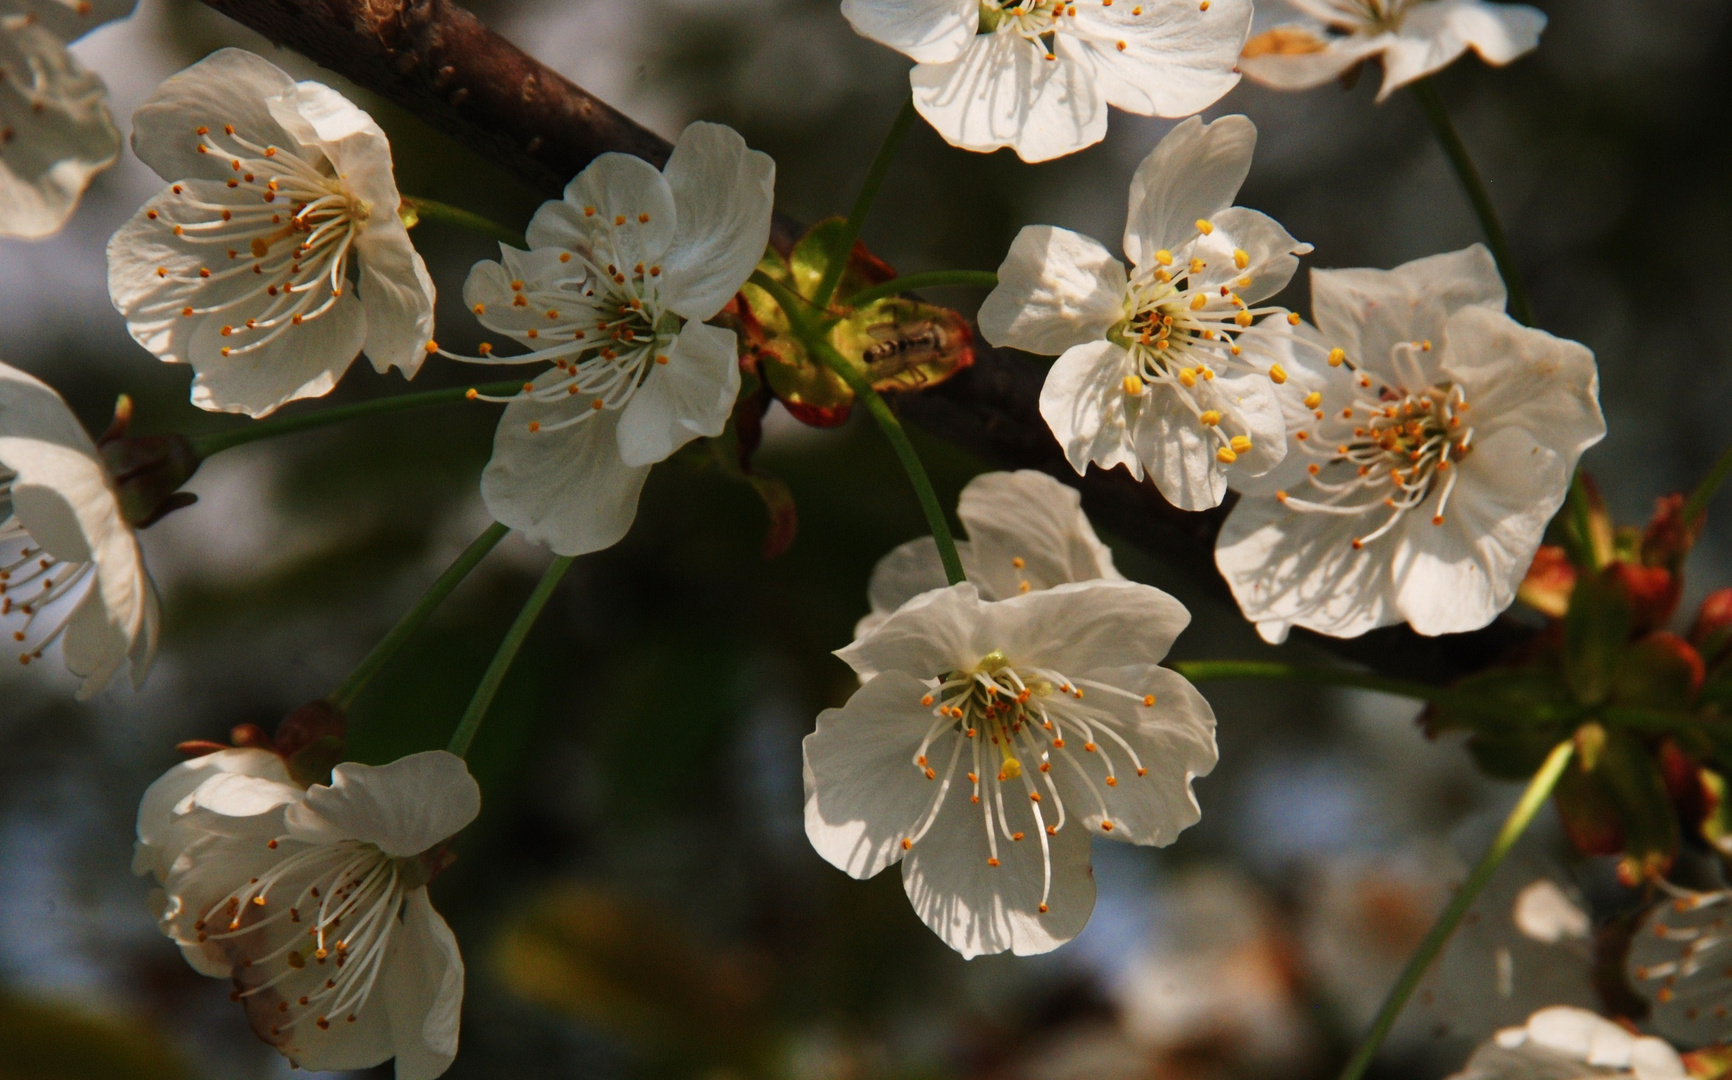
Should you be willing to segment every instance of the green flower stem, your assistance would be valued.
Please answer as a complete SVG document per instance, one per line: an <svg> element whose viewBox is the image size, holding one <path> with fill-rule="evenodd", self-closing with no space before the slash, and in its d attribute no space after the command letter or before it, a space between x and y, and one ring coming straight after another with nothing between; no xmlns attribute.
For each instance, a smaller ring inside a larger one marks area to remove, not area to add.
<svg viewBox="0 0 1732 1080"><path fill-rule="evenodd" d="M1495 713L1506 717L1511 709L1507 703L1488 701L1480 697L1445 688L1341 668L1327 667L1308 667L1276 662L1240 661L1181 661L1169 666L1192 683L1233 679L1296 682L1369 690L1444 705L1461 712Z"/></svg>
<svg viewBox="0 0 1732 1080"><path fill-rule="evenodd" d="M1682 517L1687 528L1698 524L1705 515L1712 498L1732 470L1732 447L1728 447L1716 461L1708 474L1690 495L1685 505Z"/></svg>
<svg viewBox="0 0 1732 1080"><path fill-rule="evenodd" d="M1383 1005L1368 1034L1342 1072L1339 1080L1360 1080L1414 991L1474 902L1552 792L1575 750L1574 739L1567 739L1556 745L1530 782L1490 846L1413 955Z"/></svg>
<svg viewBox="0 0 1732 1080"><path fill-rule="evenodd" d="M922 463L900 422L863 372L839 353L826 339L828 331L814 323L810 304L787 287L760 271L756 271L749 282L770 294L782 309L794 333L809 351L846 383L877 423L897 455L915 491L929 524L950 584L961 583L966 578L947 519Z"/></svg>
<svg viewBox="0 0 1732 1080"><path fill-rule="evenodd" d="M902 276L862 290L847 298L845 304L852 308L862 307L883 298L919 289L946 286L966 286L990 289L996 287L998 280L996 273L987 271L950 270L916 273Z"/></svg>
<svg viewBox="0 0 1732 1080"><path fill-rule="evenodd" d="M814 294L815 302L821 310L829 307L847 264L849 256L858 238L878 192L907 132L917 115L911 97L906 100L885 136L844 226L842 234Z"/></svg>
<svg viewBox="0 0 1732 1080"><path fill-rule="evenodd" d="M367 656L349 677L328 698L330 703L347 712L367 685L427 621L439 606L509 532L508 526L494 523L475 540L434 583L428 591Z"/></svg>
<svg viewBox="0 0 1732 1080"><path fill-rule="evenodd" d="M401 199L401 207L421 219L442 221L497 240L521 249L527 249L528 245L523 233L499 224L487 218L455 206L432 200L404 195Z"/></svg>
<svg viewBox="0 0 1732 1080"><path fill-rule="evenodd" d="M375 415L382 415L463 401L473 393L490 396L502 396L520 392L524 384L522 379L470 387L458 387L392 396L290 416L261 421L232 430L192 437L189 441L200 460L226 450L260 440L284 436Z"/></svg>
<svg viewBox="0 0 1732 1080"><path fill-rule="evenodd" d="M575 560L571 557L561 556L554 560L512 624L484 675L448 744L447 751L459 757L465 756L506 675L539 616Z"/></svg>
<svg viewBox="0 0 1732 1080"><path fill-rule="evenodd" d="M1409 88L1431 126L1437 139L1449 160L1474 209L1507 289L1510 314L1525 325L1533 325L1533 313L1527 292L1513 258L1512 249L1482 177L1452 121L1441 97L1430 79L1426 77L1410 84Z"/></svg>
<svg viewBox="0 0 1732 1080"><path fill-rule="evenodd" d="M1593 573L1602 568L1603 561L1595 541L1592 519L1592 509L1582 470L1578 467L1573 477L1567 497L1566 511L1569 515L1579 544L1579 550L1575 553L1579 565Z"/></svg>

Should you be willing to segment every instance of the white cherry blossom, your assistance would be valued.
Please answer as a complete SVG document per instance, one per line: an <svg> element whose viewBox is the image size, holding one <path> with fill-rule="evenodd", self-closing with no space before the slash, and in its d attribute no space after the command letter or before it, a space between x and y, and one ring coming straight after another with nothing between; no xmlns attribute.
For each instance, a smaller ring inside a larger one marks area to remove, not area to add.
<svg viewBox="0 0 1732 1080"><path fill-rule="evenodd" d="M1633 936L1627 964L1633 987L1651 1002L1650 1022L1655 1032L1691 1045L1726 1043L1732 1034L1732 933L1728 932L1732 907L1732 890L1689 892L1667 885L1666 892Z"/></svg>
<svg viewBox="0 0 1732 1080"><path fill-rule="evenodd" d="M1482 0L1285 0L1304 17L1257 35L1248 42L1238 67L1248 79L1281 90L1305 90L1330 82L1363 61L1380 58L1385 74L1377 97L1380 102L1396 90L1448 66L1470 48L1489 64L1502 66L1536 48L1547 17L1535 8L1520 4L1487 3Z"/></svg>
<svg viewBox="0 0 1732 1080"><path fill-rule="evenodd" d="M1605 435L1594 355L1582 345L1522 326L1504 314L1505 292L1490 253L1476 245L1463 251L1421 259L1391 270L1312 271L1312 297L1317 326L1290 340L1288 402L1292 450L1277 471L1246 483L1217 540L1216 560L1242 609L1267 641L1280 642L1294 625L1343 638L1404 620L1426 635L1471 631L1487 625L1511 603L1551 517L1563 503L1579 455Z"/></svg>
<svg viewBox="0 0 1732 1080"><path fill-rule="evenodd" d="M67 221L92 178L117 160L121 140L105 105L105 89L100 78L84 70L66 48L67 43L108 21L129 15L136 0L0 0L0 235L34 238L54 233Z"/></svg>
<svg viewBox="0 0 1732 1080"><path fill-rule="evenodd" d="M551 365L508 402L482 482L483 499L496 519L568 556L610 547L628 532L649 469L694 438L722 433L740 387L735 334L706 324L732 299L764 254L773 206L775 163L726 126L696 122L682 133L663 172L629 154L604 153L570 183L563 199L544 203L529 226L527 253L502 245L502 261L477 263L465 286L465 299L483 323L533 351L500 357L485 343L480 357L453 357L477 363Z"/></svg>
<svg viewBox="0 0 1732 1080"><path fill-rule="evenodd" d="M1179 674L1158 665L1190 616L1176 600L1152 587L1120 580L1094 580L987 601L970 582L920 594L838 655L866 680L843 707L824 711L804 744L807 835L821 856L856 878L867 878L900 861L905 890L922 921L965 958L1008 950L1024 955L1050 951L1080 933L1094 906L1089 840L1096 834L1136 844L1164 846L1201 817L1190 783L1217 763L1213 715L1206 701Z"/></svg>
<svg viewBox="0 0 1732 1080"><path fill-rule="evenodd" d="M295 80L262 58L240 49L224 49L167 80L134 116L133 147L140 158L170 183L111 239L108 250L110 296L136 340L162 360L194 367L193 402L205 409L262 416L293 400L327 394L363 350L380 373L394 367L413 377L432 342L434 286L401 221L388 139L372 118L328 86Z"/></svg>
<svg viewBox="0 0 1732 1080"><path fill-rule="evenodd" d="M50 645L60 644L67 668L83 681L78 695L85 699L103 690L130 660L133 683L141 685L154 659L159 631L159 604L132 525L127 521L112 480L93 443L57 393L29 375L0 362L0 628L24 665L41 659Z"/></svg>
<svg viewBox="0 0 1732 1080"><path fill-rule="evenodd" d="M1678 1053L1662 1039L1634 1034L1620 1025L1582 1008L1554 1006L1535 1011L1524 1026L1503 1029L1473 1053L1463 1069L1447 1080L1587 1080L1600 1077L1632 1078L1636 1080L1685 1080L1689 1073Z"/></svg>
<svg viewBox="0 0 1732 1080"><path fill-rule="evenodd" d="M1250 30L1250 0L972 0L843 0L842 10L857 32L916 60L911 76L914 107L948 142L966 150L988 152L1010 145L1025 161L1038 162L1069 154L1100 141L1105 136L1109 105L1140 115L1187 117L1213 104L1237 83L1236 60Z"/></svg>
<svg viewBox="0 0 1732 1080"><path fill-rule="evenodd" d="M1274 359L1289 328L1285 309L1255 306L1286 286L1310 245L1298 242L1266 214L1231 205L1250 168L1257 135L1254 124L1238 115L1208 123L1192 117L1170 132L1140 165L1132 181L1123 248L1132 265L1130 273L1101 243L1048 225L1022 229L999 271L999 283L980 308L979 326L990 343L1058 357L1041 392L1041 412L1075 470L1123 465L1139 480L1147 472L1167 500L1181 509L1200 510L1220 504L1231 478L1260 475L1277 466L1286 452L1285 423L1274 385L1287 375Z"/></svg>
<svg viewBox="0 0 1732 1080"><path fill-rule="evenodd" d="M456 939L427 899L426 883L439 867L446 842L478 815L481 794L461 759L442 751L415 754L379 768L350 762L336 765L331 783L304 790L290 780L280 758L268 751L240 748L178 764L152 785L141 802L134 870L157 878L159 924L200 974L231 979L255 1032L299 1066L316 1071L368 1068L395 1056L398 1080L430 1080L447 1070L456 1053L465 972Z"/></svg>
<svg viewBox="0 0 1732 1080"><path fill-rule="evenodd" d="M1098 538L1082 508L1078 492L1039 471L985 473L972 479L960 494L957 513L969 536L956 545L966 575L985 600L997 600L1066 583L1097 579L1124 580L1113 564L1111 552ZM871 612L856 625L855 638L864 637L915 596L949 584L935 540L928 535L899 545L876 563L868 588Z"/></svg>

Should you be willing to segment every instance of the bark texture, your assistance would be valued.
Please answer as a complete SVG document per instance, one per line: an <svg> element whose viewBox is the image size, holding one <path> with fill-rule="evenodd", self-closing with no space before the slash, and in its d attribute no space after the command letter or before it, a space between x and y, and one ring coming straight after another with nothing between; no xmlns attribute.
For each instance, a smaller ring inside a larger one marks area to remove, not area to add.
<svg viewBox="0 0 1732 1080"><path fill-rule="evenodd" d="M664 165L671 144L535 60L449 0L202 0L211 7L403 107L553 196L598 154L618 150ZM966 449L998 468L1038 468L1082 490L1085 507L1099 526L1151 552L1231 604L1229 591L1213 565L1213 543L1227 507L1203 513L1181 512L1163 500L1152 484L1135 482L1122 469L1076 477L1037 411L1043 370L1027 358L981 344L974 367L935 389L902 397L900 412L933 435ZM1335 653L1391 675L1444 682L1490 665L1533 633L1506 617L1481 632L1427 639L1404 627L1389 627L1348 642L1306 635ZM796 224L777 216L777 240L785 244L799 233Z"/></svg>

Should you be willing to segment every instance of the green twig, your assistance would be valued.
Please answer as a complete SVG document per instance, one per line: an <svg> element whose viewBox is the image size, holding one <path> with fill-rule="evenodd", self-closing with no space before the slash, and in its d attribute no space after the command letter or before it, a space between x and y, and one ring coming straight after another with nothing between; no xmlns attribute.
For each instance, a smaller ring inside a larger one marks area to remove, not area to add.
<svg viewBox="0 0 1732 1080"><path fill-rule="evenodd" d="M1694 528L1705 515L1712 498L1732 470L1732 447L1728 447L1718 458L1708 474L1693 491L1686 502L1682 516L1686 528Z"/></svg>
<svg viewBox="0 0 1732 1080"><path fill-rule="evenodd" d="M848 307L861 307L883 298L919 289L946 286L969 286L988 289L996 287L998 280L996 273L988 271L950 270L916 273L902 276L862 290L847 298L845 302Z"/></svg>
<svg viewBox="0 0 1732 1080"><path fill-rule="evenodd" d="M328 699L335 706L347 712L372 679L401 649L459 584L464 580L509 531L508 527L495 523L482 533L434 583L428 591L417 603L390 631Z"/></svg>
<svg viewBox="0 0 1732 1080"><path fill-rule="evenodd" d="M1408 87L1425 115L1467 195L1479 220L1506 287L1510 314L1525 325L1533 325L1533 313L1527 292L1515 263L1508 239L1483 179L1452 121L1446 107L1431 80L1427 78L1412 82Z"/></svg>
<svg viewBox="0 0 1732 1080"><path fill-rule="evenodd" d="M770 294L782 309L794 333L812 354L846 383L877 423L897 455L915 491L935 540L950 584L961 583L966 578L947 519L923 464L898 419L864 373L839 353L825 338L825 333L807 314L808 305L790 289L758 270L749 282Z"/></svg>
<svg viewBox="0 0 1732 1080"><path fill-rule="evenodd" d="M828 308L877 194L908 130L917 115L910 97L896 116L873 161L853 207L844 225L843 230L813 297L819 309Z"/></svg>
<svg viewBox="0 0 1732 1080"><path fill-rule="evenodd" d="M506 675L539 616L575 559L562 555L554 560L512 624L482 679L450 740L447 749L458 757L465 756Z"/></svg>
<svg viewBox="0 0 1732 1080"><path fill-rule="evenodd" d="M504 226L475 213L441 202L416 197L402 196L401 206L421 219L443 221L492 238L521 249L527 249L528 245L523 233Z"/></svg>
<svg viewBox="0 0 1732 1080"><path fill-rule="evenodd" d="M1360 1080L1426 972L1510 850L1514 847L1558 782L1575 749L1574 739L1565 739L1552 750L1505 821L1491 845L1412 956L1380 1010L1369 1032L1341 1074L1339 1080Z"/></svg>
<svg viewBox="0 0 1732 1080"><path fill-rule="evenodd" d="M1507 718L1513 707L1509 702L1487 700L1481 696L1441 687L1337 667L1308 667L1276 662L1242 661L1181 661L1169 665L1192 683L1231 679L1294 682L1369 690L1442 705L1463 713L1493 714ZM1559 717L1535 709L1531 719L1553 720Z"/></svg>
<svg viewBox="0 0 1732 1080"><path fill-rule="evenodd" d="M463 401L473 393L490 396L502 396L520 392L524 384L522 379L470 387L458 387L392 396L295 415L261 421L229 431L212 433L193 437L189 440L194 451L201 460L217 453L256 441L293 434L369 416L380 415Z"/></svg>

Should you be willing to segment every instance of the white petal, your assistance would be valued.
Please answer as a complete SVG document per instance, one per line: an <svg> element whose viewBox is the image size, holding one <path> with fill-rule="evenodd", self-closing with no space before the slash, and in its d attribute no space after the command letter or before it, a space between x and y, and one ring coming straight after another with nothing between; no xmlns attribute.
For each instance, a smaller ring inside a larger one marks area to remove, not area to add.
<svg viewBox="0 0 1732 1080"><path fill-rule="evenodd" d="M1262 374L1236 373L1201 381L1187 393L1169 383L1151 383L1138 400L1133 439L1136 451L1146 471L1168 501L1182 510L1204 510L1222 502L1230 476L1254 477L1275 468L1286 454L1286 421L1270 380ZM1252 444L1231 467L1221 464L1217 455L1224 444L1215 430L1200 423L1196 409L1219 411L1223 417L1218 429L1230 436L1249 436Z"/></svg>
<svg viewBox="0 0 1732 1080"><path fill-rule="evenodd" d="M195 827L202 831L232 836L255 835L261 819L268 817L274 823L281 817L277 812L301 801L304 795L303 789L285 777L277 780L272 771L260 766L258 771L217 770L172 809L179 820L196 819ZM217 818L234 820L217 822Z"/></svg>
<svg viewBox="0 0 1732 1080"><path fill-rule="evenodd" d="M982 620L983 603L974 584L965 582L919 595L901 607L870 634L835 653L864 678L884 672L899 671L919 679L933 678L960 667L971 666L994 648L977 649L976 630Z"/></svg>
<svg viewBox="0 0 1732 1080"><path fill-rule="evenodd" d="M883 623L884 618L921 593L947 587L948 580L935 540L929 535L899 545L877 562L868 583L868 597L872 612L856 626L854 637L860 638ZM987 599L999 598L997 594L989 593L990 584L970 572L968 576L981 590L982 596ZM959 541L958 548L966 570L971 564L968 541Z"/></svg>
<svg viewBox="0 0 1732 1080"><path fill-rule="evenodd" d="M104 104L104 87L99 79L83 70L58 38L44 26L30 25L0 31L0 67L12 74L0 84L0 236L39 237L49 235L65 224L92 178L115 161L121 140Z"/></svg>
<svg viewBox="0 0 1732 1080"><path fill-rule="evenodd" d="M536 212L525 234L531 248L554 247L578 251L593 250L601 263L611 262L625 272L640 262L647 266L662 263L677 232L677 213L672 190L661 172L638 157L620 153L607 153L598 157L568 184L563 199L546 202Z"/></svg>
<svg viewBox="0 0 1732 1080"><path fill-rule="evenodd" d="M669 349L667 364L653 363L644 382L624 408L617 435L620 460L628 467L647 467L665 459L695 437L715 437L723 432L739 391L740 379L735 332L694 321L687 323Z"/></svg>
<svg viewBox="0 0 1732 1080"><path fill-rule="evenodd" d="M235 888L264 873L281 861L279 855L268 848L262 839L240 839L206 833L185 846L171 864L164 882L165 899L158 923L163 933L182 947L183 956L196 971L209 977L228 978L235 972L236 960L220 940L201 942L198 923Z"/></svg>
<svg viewBox="0 0 1732 1080"><path fill-rule="evenodd" d="M1075 937L1087 923L1095 902L1089 834L1074 821L1046 840L1050 847L1052 879L1046 914L1040 912L1044 873L1041 835L1022 787L1014 782L1006 784L1006 808L1011 830L1024 832L1025 839L1017 843L1000 834L997 843L999 866L988 865L990 851L982 811L992 779L983 777L982 806L969 803L971 787L963 777L949 789L935 825L903 859L903 886L918 916L964 958L1007 951L1023 956L1049 952Z"/></svg>
<svg viewBox="0 0 1732 1080"><path fill-rule="evenodd" d="M1690 1074L1677 1051L1663 1040L1652 1036L1636 1038L1630 1052L1630 1067L1638 1080L1682 1080Z"/></svg>
<svg viewBox="0 0 1732 1080"><path fill-rule="evenodd" d="M0 436L51 443L95 459L95 446L77 419L56 391L30 374L0 362Z"/></svg>
<svg viewBox="0 0 1732 1080"><path fill-rule="evenodd" d="M1196 221L1210 219L1231 205L1249 170L1257 139L1256 126L1243 116L1232 115L1207 124L1195 117L1181 123L1164 137L1138 167L1130 184L1129 208L1123 246L1126 255L1138 269L1148 268L1158 250L1175 249L1198 235Z"/></svg>
<svg viewBox="0 0 1732 1080"><path fill-rule="evenodd" d="M1065 583L1099 579L1123 580L1113 564L1111 552L1098 538L1082 509L1078 491L1038 471L984 473L968 483L961 494L957 511L970 537L971 558L965 562L970 580L978 586L984 599L1000 599Z"/></svg>
<svg viewBox="0 0 1732 1080"><path fill-rule="evenodd" d="M941 64L918 64L910 75L915 108L945 140L963 149L986 153L1010 145L1025 162L1040 162L1068 154L1100 141L1106 133L1108 107L1088 68L1069 59L1047 60L1041 49L1015 33L1001 32L976 36L959 59Z"/></svg>
<svg viewBox="0 0 1732 1080"><path fill-rule="evenodd" d="M1040 396L1040 412L1071 465L1081 475L1091 462L1105 469L1124 464L1135 478L1142 479L1142 465L1131 442L1123 379L1136 372L1129 352L1108 341L1096 341L1068 349L1050 368Z"/></svg>
<svg viewBox="0 0 1732 1080"><path fill-rule="evenodd" d="M1592 919L1555 882L1542 878L1531 883L1519 892L1512 907L1512 920L1520 932L1529 939L1546 944L1555 944L1568 940L1587 940L1593 929Z"/></svg>
<svg viewBox="0 0 1732 1080"><path fill-rule="evenodd" d="M501 261L480 261L474 264L466 280L463 293L465 305L473 311L479 306L478 319L486 328L507 334L531 350L547 344L539 335L546 322L544 311L530 304L515 305L518 292L511 287L513 283L522 283L526 294L579 289L578 285L560 285L573 277L568 263L560 260L568 254L558 247L546 247L524 252L501 243ZM539 336L529 337L531 329Z"/></svg>
<svg viewBox="0 0 1732 1080"><path fill-rule="evenodd" d="M1191 618L1183 605L1161 590L1135 582L1103 579L1057 586L981 606L973 636L976 655L969 660L970 666L991 651L1003 651L1014 663L1038 665L1072 675L1104 668L1159 663Z"/></svg>
<svg viewBox="0 0 1732 1080"><path fill-rule="evenodd" d="M433 1080L448 1069L457 1053L465 970L456 939L444 919L434 910L424 887L408 893L402 917L376 991L389 1020L396 1059L395 1080Z"/></svg>
<svg viewBox="0 0 1732 1080"><path fill-rule="evenodd" d="M1082 769L1103 801L1114 827L1107 835L1113 839L1141 845L1165 846L1175 842L1180 832L1199 821L1202 813L1191 790L1191 780L1209 774L1218 761L1214 715L1207 701L1182 676L1157 664L1089 672L1087 677L1129 691L1131 698L1091 689L1084 700L1090 710L1104 711L1119 722L1113 727L1136 752L1146 774L1138 777L1135 766L1115 740L1097 735L1098 751L1090 753L1070 744L1069 761L1054 752L1053 773L1070 810L1091 832L1101 828L1101 806L1078 780L1072 760ZM1156 698L1154 706L1144 706L1140 699L1150 693ZM1107 785L1109 759L1116 784Z"/></svg>
<svg viewBox="0 0 1732 1080"><path fill-rule="evenodd" d="M36 23L42 26L63 42L71 42L103 24L131 15L137 0L12 0L8 7L19 9Z"/></svg>
<svg viewBox="0 0 1732 1080"><path fill-rule="evenodd" d="M134 874L152 874L161 882L183 846L194 838L178 827L172 816L173 810L213 775L222 771L288 783L289 777L281 758L275 753L261 749L237 748L200 756L174 765L148 787L141 800L136 820L137 843L133 867Z"/></svg>
<svg viewBox="0 0 1732 1080"><path fill-rule="evenodd" d="M289 810L286 819L293 835L321 842L347 838L370 842L393 857L412 857L453 836L475 819L480 809L480 790L461 759L444 751L425 751L376 767L348 761L335 766L331 785L315 785L307 791L304 803Z"/></svg>
<svg viewBox="0 0 1732 1080"><path fill-rule="evenodd" d="M1207 265L1203 271L1191 279L1188 288L1212 291L1220 285L1228 285L1237 296L1248 304L1257 304L1285 288L1298 268L1297 256L1309 253L1313 246L1296 240L1277 221L1258 211L1233 205L1217 213L1210 219L1215 228L1211 234L1197 238L1187 253L1191 256L1203 259ZM1244 253L1247 266L1239 269L1236 257Z"/></svg>
<svg viewBox="0 0 1732 1080"><path fill-rule="evenodd" d="M1636 1038L1616 1024L1587 1010L1564 1006L1554 1006L1538 1011L1530 1017L1526 1026L1532 1045L1558 1052L1585 1063L1597 1055L1613 1054L1627 1062L1629 1045Z"/></svg>
<svg viewBox="0 0 1732 1080"><path fill-rule="evenodd" d="M768 155L750 149L735 130L720 124L693 123L681 134L664 171L677 210L677 229L664 263L667 306L684 318L701 321L714 317L733 297L763 257L769 236L774 198L775 163Z"/></svg>
<svg viewBox="0 0 1732 1080"><path fill-rule="evenodd" d="M983 336L995 346L1015 348L1042 355L1057 355L1072 347L1103 338L1109 328L1124 318L1126 277L1123 265L1095 240L1072 231L1049 226L1027 226L1018 233L998 271L998 283L980 306L978 321Z"/></svg>
<svg viewBox="0 0 1732 1080"><path fill-rule="evenodd" d="M359 297L365 316L366 334L363 349L379 373L395 367L412 379L427 355L426 346L433 340L435 288L422 259L414 247L405 228L394 214L383 220L377 215L355 242L360 270Z"/></svg>
<svg viewBox="0 0 1732 1080"><path fill-rule="evenodd" d="M1342 347L1350 360L1393 382L1405 382L1391 366L1390 355L1398 345L1427 340L1441 341L1448 317L1465 307L1480 307L1500 313L1507 296L1493 258L1483 245L1476 244L1460 251L1422 258L1387 271L1372 269L1316 270L1311 271L1312 310L1317 327L1328 347Z"/></svg>
<svg viewBox="0 0 1732 1080"><path fill-rule="evenodd" d="M1503 65L1536 48L1547 16L1527 5L1491 4L1473 0L1437 0L1411 7L1384 56L1385 77L1378 96L1380 101L1401 87L1442 69L1471 47L1488 63Z"/></svg>
<svg viewBox="0 0 1732 1080"><path fill-rule="evenodd" d="M302 81L291 91L266 99L273 118L301 142L323 154L354 194L372 204L371 222L376 226L396 217L401 200L394 178L393 161L388 137L370 115L335 90L318 82Z"/></svg>
<svg viewBox="0 0 1732 1080"><path fill-rule="evenodd" d="M252 52L226 47L164 81L133 117L132 144L136 155L167 181L195 178L226 179L229 164L218 155L197 152L203 140L196 132L200 126L219 133L232 124L239 134L260 145L272 145L315 161L323 155L306 148L273 116L268 104L270 98L295 94L295 82L288 74Z"/></svg>
<svg viewBox="0 0 1732 1080"><path fill-rule="evenodd" d="M857 33L897 50L921 63L941 63L955 59L974 39L978 25L978 0L842 0L841 11Z"/></svg>
<svg viewBox="0 0 1732 1080"><path fill-rule="evenodd" d="M1239 70L1251 81L1279 90L1292 91L1309 89L1331 82L1359 63L1383 52L1394 40L1393 35L1385 33L1364 33L1335 36L1326 35L1317 23L1297 23L1276 27L1267 34L1252 38L1239 62ZM1260 48L1262 40L1272 44L1266 52Z"/></svg>
<svg viewBox="0 0 1732 1080"><path fill-rule="evenodd" d="M1557 452L1571 474L1581 453L1604 438L1607 428L1598 400L1597 368L1592 352L1583 345L1520 325L1507 316L1480 308L1466 308L1449 318L1443 337L1442 374L1461 383L1471 406L1475 436L1480 439L1505 426L1522 426L1537 442Z"/></svg>
<svg viewBox="0 0 1732 1080"><path fill-rule="evenodd" d="M1086 53L1110 104L1132 113L1170 117L1189 116L1215 103L1239 81L1236 62L1248 36L1252 14L1251 0L1215 0L1205 11L1193 0L1145 0L1140 5L1081 5L1074 18L1083 35L1060 34L1059 47Z"/></svg>
<svg viewBox="0 0 1732 1080"><path fill-rule="evenodd" d="M870 679L839 709L827 709L819 715L815 731L803 740L806 833L815 850L828 861L857 879L870 878L903 857L902 841L916 833L935 797L942 779L929 780L913 761L933 720L932 710L921 702L931 692L925 683L900 671L889 671ZM942 767L957 736L946 732L927 753Z"/></svg>
<svg viewBox="0 0 1732 1080"><path fill-rule="evenodd" d="M1245 496L1234 506L1223 526L1216 545L1216 561L1245 617L1256 625L1264 639L1278 644L1296 624L1334 637L1355 637L1379 626L1397 622L1387 561L1376 561L1369 550L1354 551L1351 541L1375 527L1356 517L1294 511L1273 497Z"/></svg>
<svg viewBox="0 0 1732 1080"><path fill-rule="evenodd" d="M1407 516L1392 552L1381 544L1368 545L1366 551L1390 560L1397 593L1396 606L1418 633L1430 635L1471 631L1487 625L1512 603L1548 523L1566 497L1571 474L1557 453L1536 443L1524 429L1508 428L1474 442L1472 453L1458 465L1459 477L1440 526L1430 523L1435 500Z"/></svg>
<svg viewBox="0 0 1732 1080"><path fill-rule="evenodd" d="M553 423L569 415L570 410L520 397L507 406L496 432L493 455L482 477L481 490L486 506L495 519L550 547L556 554L574 556L610 547L629 531L649 467L627 467L620 459L617 430L621 411L604 409L592 419L558 430L529 431L531 422ZM537 378L541 386L564 377L556 368Z"/></svg>

